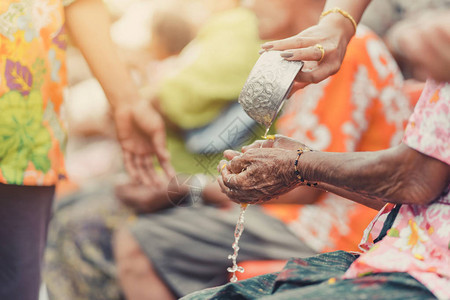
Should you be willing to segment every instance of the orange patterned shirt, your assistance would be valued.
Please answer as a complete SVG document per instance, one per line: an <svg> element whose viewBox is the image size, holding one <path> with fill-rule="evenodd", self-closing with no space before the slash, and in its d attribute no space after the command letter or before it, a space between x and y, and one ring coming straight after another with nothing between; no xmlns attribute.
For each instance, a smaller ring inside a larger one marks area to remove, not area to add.
<svg viewBox="0 0 450 300"><path fill-rule="evenodd" d="M64 172L63 159L63 152L66 140L66 130L60 119L61 106L63 102L63 90L67 85L66 75L65 52L67 44L67 39L64 27L64 8L62 2L58 0L2 0L0 4L0 183L23 185L54 185Z"/></svg>
<svg viewBox="0 0 450 300"><path fill-rule="evenodd" d="M296 139L317 150L333 152L364 151L372 151L389 148L400 143L407 120L412 110L409 100L402 91L403 78L394 60L380 39L365 27L359 26L356 36L351 40L341 68L338 73L318 84L310 85L293 95L286 105L284 110L277 122L277 132ZM349 251L358 250L358 244L361 238L361 233L377 212L372 209L329 193L324 193L316 203L309 205L291 205L269 204L264 206L270 214L277 216L287 223L297 236L318 252L331 251L339 249Z"/></svg>

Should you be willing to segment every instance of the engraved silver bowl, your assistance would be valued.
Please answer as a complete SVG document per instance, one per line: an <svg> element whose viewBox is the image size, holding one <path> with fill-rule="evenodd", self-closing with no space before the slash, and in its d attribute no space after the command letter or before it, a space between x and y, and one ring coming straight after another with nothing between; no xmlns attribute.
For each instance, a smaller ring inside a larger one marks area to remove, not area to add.
<svg viewBox="0 0 450 300"><path fill-rule="evenodd" d="M247 114L253 119L260 124L269 127L272 123L281 109L284 102L292 86L295 77L301 69L303 65L303 61L287 61L280 56L280 51L267 51L261 55L251 71L247 79L239 96L239 102Z"/></svg>

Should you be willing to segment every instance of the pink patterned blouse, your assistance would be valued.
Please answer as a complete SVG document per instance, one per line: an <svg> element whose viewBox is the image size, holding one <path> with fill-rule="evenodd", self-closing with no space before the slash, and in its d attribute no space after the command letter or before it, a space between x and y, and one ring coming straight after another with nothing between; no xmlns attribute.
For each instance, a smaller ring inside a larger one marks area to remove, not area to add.
<svg viewBox="0 0 450 300"><path fill-rule="evenodd" d="M365 231L360 247L365 252L353 263L344 276L344 278L352 278L378 272L406 272L422 283L439 299L450 299L450 196L447 188L446 192L431 204L425 206L413 205L402 205L394 222L386 237L374 245L372 239L378 236L388 213L392 210L394 204L388 204L383 208ZM449 143L450 131L450 83L439 83L429 80L411 117L402 142L414 149L450 165L450 147Z"/></svg>

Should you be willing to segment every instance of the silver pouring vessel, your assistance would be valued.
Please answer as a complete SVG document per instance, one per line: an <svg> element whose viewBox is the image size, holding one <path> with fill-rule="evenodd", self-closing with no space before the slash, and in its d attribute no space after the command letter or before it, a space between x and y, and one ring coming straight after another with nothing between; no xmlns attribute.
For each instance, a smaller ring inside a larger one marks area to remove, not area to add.
<svg viewBox="0 0 450 300"><path fill-rule="evenodd" d="M247 114L258 123L268 128L272 124L282 107L285 100L288 95L293 84L294 78L303 66L303 61L287 61L280 56L280 51L267 51L261 55L251 71L247 79L239 96L239 102Z"/></svg>

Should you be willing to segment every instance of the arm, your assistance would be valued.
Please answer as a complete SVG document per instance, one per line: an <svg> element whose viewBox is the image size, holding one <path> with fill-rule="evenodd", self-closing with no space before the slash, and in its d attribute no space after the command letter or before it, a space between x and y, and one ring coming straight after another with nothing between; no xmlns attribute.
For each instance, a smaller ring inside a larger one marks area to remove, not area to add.
<svg viewBox="0 0 450 300"><path fill-rule="evenodd" d="M72 38L85 57L93 73L97 78L103 88L108 99L113 109L118 138L124 151L125 164L128 170L133 177L145 183L156 182L158 178L154 170L152 155L156 155L167 175L174 174L170 165L168 152L165 147L165 137L164 124L159 114L138 94L138 90L131 77L124 63L119 57L109 34L110 20L107 12L101 0L78 0L65 8L66 23Z"/></svg>
<svg viewBox="0 0 450 300"><path fill-rule="evenodd" d="M301 163L304 176L309 180L320 182L318 186L338 194L345 193L346 196L356 195L366 201L372 201L426 205L437 198L450 182L450 167L445 163L423 154L405 145L405 143L391 149L373 152L339 153L306 153L301 158Z"/></svg>
<svg viewBox="0 0 450 300"><path fill-rule="evenodd" d="M403 144L394 148L373 152L336 153L318 152L306 152L301 155L298 166L299 173L306 181L318 183L317 187L337 194L373 208L379 208L387 202L425 205L435 200L450 183L450 166L442 162L418 152ZM296 151L277 148L263 149L252 149L228 162L224 161L220 162L221 174L219 180L222 190L232 199L238 202L246 202L251 203L269 200L287 192L298 186L305 185L294 174L294 162L297 157Z"/></svg>
<svg viewBox="0 0 450 300"><path fill-rule="evenodd" d="M305 68L297 74L295 89L301 88L311 83L317 83L336 73L339 69L342 63L346 50L347 46L355 32L354 25L350 19L353 18L356 24L359 22L363 13L371 0L351 1L353 0L328 0L324 8L324 12L334 8L338 8L350 15L349 19L340 13L331 13L321 18L318 24L309 28L294 36L286 39L269 42L262 45L262 50L278 50L282 51L281 56L288 60L300 60L305 61ZM315 45L319 44L323 47L324 53Z"/></svg>
<svg viewBox="0 0 450 300"><path fill-rule="evenodd" d="M110 27L110 18L102 1L98 0L78 0L65 8L66 22L71 37L87 61L91 70L101 84L110 103L113 109L125 102L131 105L136 102L139 98L136 87L129 74L125 64L118 55L117 50L110 37L109 31Z"/></svg>

